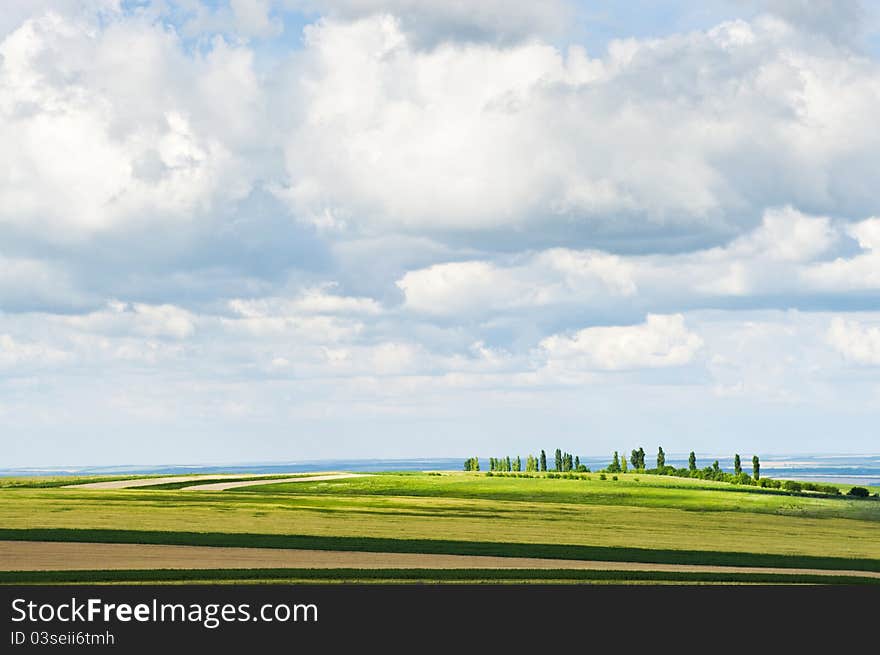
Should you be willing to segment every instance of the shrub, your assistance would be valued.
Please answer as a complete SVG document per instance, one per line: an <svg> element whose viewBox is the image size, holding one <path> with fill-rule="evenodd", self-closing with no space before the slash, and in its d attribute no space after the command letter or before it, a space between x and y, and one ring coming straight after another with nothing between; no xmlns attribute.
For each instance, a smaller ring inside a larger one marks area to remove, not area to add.
<svg viewBox="0 0 880 655"><path fill-rule="evenodd" d="M611 477L613 481L618 481L618 477L619 476L615 475Z"/></svg>
<svg viewBox="0 0 880 655"><path fill-rule="evenodd" d="M863 487L857 486L853 486L849 491L847 495L855 497L868 497L870 494L869 490Z"/></svg>
<svg viewBox="0 0 880 655"><path fill-rule="evenodd" d="M599 478L601 480L606 480L607 478L606 474L603 472L604 473L600 473Z"/></svg>
<svg viewBox="0 0 880 655"><path fill-rule="evenodd" d="M802 489L802 485L798 482L790 480L783 481L783 489L787 491L796 492L800 492Z"/></svg>

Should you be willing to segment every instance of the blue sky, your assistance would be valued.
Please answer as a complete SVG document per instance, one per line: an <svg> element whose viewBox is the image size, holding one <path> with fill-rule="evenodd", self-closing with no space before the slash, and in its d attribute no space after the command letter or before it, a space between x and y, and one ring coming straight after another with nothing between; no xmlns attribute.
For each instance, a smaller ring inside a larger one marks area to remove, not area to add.
<svg viewBox="0 0 880 655"><path fill-rule="evenodd" d="M587 456L660 444L669 452L876 452L880 385L880 148L877 13L871 4L795 0L683 2L435 2L431 0L156 0L12 0L0 18L0 373L0 438L7 466L255 461L328 458L462 456L558 447Z"/></svg>

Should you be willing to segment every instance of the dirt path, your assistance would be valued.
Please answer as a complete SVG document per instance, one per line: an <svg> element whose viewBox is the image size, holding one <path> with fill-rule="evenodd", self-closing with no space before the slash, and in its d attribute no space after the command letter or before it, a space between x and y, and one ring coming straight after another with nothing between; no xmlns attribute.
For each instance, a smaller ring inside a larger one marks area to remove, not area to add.
<svg viewBox="0 0 880 655"><path fill-rule="evenodd" d="M271 484L289 483L310 482L352 478L367 477L363 474L328 474L326 475L320 475L304 477L281 478L266 480L251 480L224 482L196 485L181 488L180 491L224 491L230 489L252 486Z"/></svg>
<svg viewBox="0 0 880 655"><path fill-rule="evenodd" d="M768 573L798 575L854 576L880 578L880 572L731 566L662 564L511 557L477 556L284 549L58 542L0 541L0 570L73 570L279 568L329 569L336 568L370 569L385 568L410 569L556 569L722 573Z"/></svg>

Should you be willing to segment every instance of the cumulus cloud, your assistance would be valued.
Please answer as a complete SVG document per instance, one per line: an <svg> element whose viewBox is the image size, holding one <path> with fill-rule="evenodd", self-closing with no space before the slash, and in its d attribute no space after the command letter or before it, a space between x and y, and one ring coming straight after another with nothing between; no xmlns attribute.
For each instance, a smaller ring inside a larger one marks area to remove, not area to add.
<svg viewBox="0 0 880 655"><path fill-rule="evenodd" d="M396 284L405 293L405 306L413 311L437 315L469 315L554 304L591 301L601 297L632 295L636 290L632 267L624 258L601 252L552 249L528 257L522 262L503 267L488 261L472 261L445 263L406 273Z"/></svg>
<svg viewBox="0 0 880 655"><path fill-rule="evenodd" d="M790 204L813 211L868 215L877 208L869 164L878 150L872 127L880 72L875 62L827 44L818 46L786 23L770 18L725 23L711 30L659 39L614 41L606 58L592 58L577 46L564 51L538 41L508 46L447 43L429 51L416 50L396 18L380 15L354 22L324 21L309 28L299 78L304 122L287 137L285 151L290 184L284 196L295 210L319 224L335 228L434 230L537 230L538 226L573 225L605 234L631 234L651 226L674 226L715 239L753 226L754 216L767 206Z"/></svg>
<svg viewBox="0 0 880 655"><path fill-rule="evenodd" d="M612 370L677 366L689 363L702 346L702 338L686 329L683 315L648 315L643 324L628 326L594 327L583 329L570 336L554 335L541 341L540 348L546 355L548 366L552 367Z"/></svg>
<svg viewBox="0 0 880 655"><path fill-rule="evenodd" d="M857 290L876 289L880 288L880 219L870 218L848 226L846 233L858 243L861 251L846 257L838 257L831 261L818 263L804 271L804 281L814 288L832 292L843 292Z"/></svg>
<svg viewBox="0 0 880 655"><path fill-rule="evenodd" d="M875 218L851 224L836 222L827 217L805 215L789 207L765 211L761 225L725 245L684 254L623 256L605 252L554 248L505 261L476 260L438 264L408 272L396 282L404 294L404 306L416 312L437 316L485 315L497 312L535 309L541 307L584 308L645 307L663 311L682 306L707 307L729 299L755 299L783 294L794 304L817 293L877 288L880 284L874 271L878 269L873 250L876 226ZM856 240L865 251L834 257L846 243Z"/></svg>
<svg viewBox="0 0 880 655"><path fill-rule="evenodd" d="M5 144L0 155L0 221L54 240L80 240L93 233L129 223L191 222L198 215L247 195L252 176L234 150L257 133L251 125L256 88L248 51L219 42L205 55L193 59L184 55L173 32L138 21L112 21L108 27L99 30L89 20L47 13L27 21L0 42L0 136ZM216 102L220 93L230 99Z"/></svg>

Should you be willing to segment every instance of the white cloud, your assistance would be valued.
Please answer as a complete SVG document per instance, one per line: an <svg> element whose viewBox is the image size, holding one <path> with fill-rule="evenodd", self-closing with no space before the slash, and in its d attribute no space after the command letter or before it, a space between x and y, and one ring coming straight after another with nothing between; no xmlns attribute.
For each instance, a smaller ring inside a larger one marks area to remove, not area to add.
<svg viewBox="0 0 880 655"><path fill-rule="evenodd" d="M290 298L277 297L252 299L232 299L228 304L235 313L246 318L286 317L300 315L319 314L376 315L382 311L381 305L371 298L341 296L326 292L336 285L331 283L317 288L306 289L298 297Z"/></svg>
<svg viewBox="0 0 880 655"><path fill-rule="evenodd" d="M724 246L684 254L623 256L602 252L553 248L502 262L480 260L439 264L407 272L397 282L405 297L405 307L419 313L442 316L484 316L491 313L551 306L617 308L623 300L666 310L676 307L710 305L719 299L787 293L791 298L835 287L839 290L880 287L876 271L880 269L872 253L826 261L844 239L853 236L866 246L874 242L876 226L872 219L851 225L835 223L827 217L808 216L789 208L767 210L759 226Z"/></svg>
<svg viewBox="0 0 880 655"><path fill-rule="evenodd" d="M626 297L636 292L632 266L623 258L606 253L563 249L551 249L526 258L523 262L504 267L486 261L471 261L440 264L406 273L396 284L405 293L405 307L426 314L454 316L482 315L491 312L567 303L587 303L611 296Z"/></svg>
<svg viewBox="0 0 880 655"><path fill-rule="evenodd" d="M79 316L57 317L56 321L90 333L112 334L151 338L187 339L195 333L197 317L185 309L171 305L150 305L142 303L128 303L112 301L106 309Z"/></svg>
<svg viewBox="0 0 880 655"><path fill-rule="evenodd" d="M610 234L630 234L648 225L684 227L713 236L740 232L764 207L789 204L817 212L872 213L877 207L871 178L880 139L874 128L880 73L875 61L807 39L784 22L768 18L727 23L707 32L613 43L607 57L596 60L577 47L564 52L537 41L508 46L445 43L425 52L414 47L396 19L384 15L347 23L329 20L308 28L305 51L297 69L303 120L284 142L290 187L283 195L295 210L318 224L350 229L463 230L532 230L549 224L599 226Z"/></svg>
<svg viewBox="0 0 880 655"><path fill-rule="evenodd" d="M0 367L7 369L15 368L21 370L22 367L29 368L35 366L53 366L67 362L72 359L71 353L37 342L25 342L17 340L8 334L0 334Z"/></svg>
<svg viewBox="0 0 880 655"><path fill-rule="evenodd" d="M856 290L880 288L880 218L870 218L848 226L846 231L848 235L857 241L862 251L848 257L839 257L831 261L817 263L803 271L803 281L811 287L820 290L842 292Z"/></svg>
<svg viewBox="0 0 880 655"><path fill-rule="evenodd" d="M127 223L190 222L194 216L244 196L251 186L249 174L233 150L254 133L257 90L248 52L217 41L206 55L193 58L185 56L174 33L136 20L111 22L101 29L84 19L48 13L26 22L0 42L0 138L5 146L0 151L0 223L10 223L51 240L74 240ZM229 99L217 103L218 92Z"/></svg>
<svg viewBox="0 0 880 655"><path fill-rule="evenodd" d="M567 0L547 0L537 3L513 3L502 0L482 0L478 3L461 0L320 0L294 0L294 4L299 4L338 19L355 20L374 15L390 14L398 17L404 29L426 45L432 45L443 39L466 40L510 41L537 35L552 37L564 33L574 13Z"/></svg>
<svg viewBox="0 0 880 655"><path fill-rule="evenodd" d="M848 360L859 364L880 365L880 327L865 325L857 321L836 317L831 321L827 337L830 345Z"/></svg>
<svg viewBox="0 0 880 655"><path fill-rule="evenodd" d="M568 369L584 368L588 369L613 370L678 366L690 363L703 344L702 338L686 329L683 315L647 315L645 323L631 326L593 327L581 330L572 335L554 335L541 340L540 347L547 359L547 366Z"/></svg>

